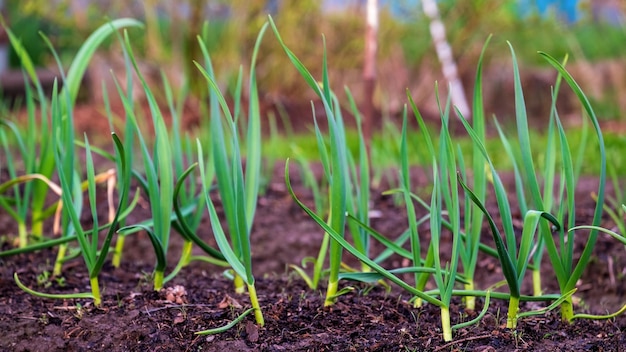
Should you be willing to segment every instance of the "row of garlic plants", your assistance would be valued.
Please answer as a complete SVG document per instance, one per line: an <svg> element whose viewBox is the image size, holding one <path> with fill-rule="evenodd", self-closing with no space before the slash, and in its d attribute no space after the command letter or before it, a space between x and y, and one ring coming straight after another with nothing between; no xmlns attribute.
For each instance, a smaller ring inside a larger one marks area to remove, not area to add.
<svg viewBox="0 0 626 352"><path fill-rule="evenodd" d="M8 29L10 40L22 60L26 79L35 86L34 92L26 85L27 129L3 119L0 140L7 156L6 168L11 179L0 185L0 204L18 223L17 248L0 253L4 256L52 247L59 249L54 274L61 276L65 262L81 255L89 274L92 291L78 294L49 294L28 289L15 274L15 282L25 291L46 298L93 299L96 306L101 304L98 277L109 254L115 267L121 265L125 237L141 231L147 233L157 258L152 279L157 291L195 259L227 268L237 294L247 292L252 306L238 318L253 313L258 324L263 325L262 303L256 296L250 241L262 176L261 122L255 63L264 32L270 27L294 66L322 102L328 126L327 134L319 128L315 108L312 112L319 156L324 172L319 186L304 160L296 158L317 199L315 210L301 202L290 184L288 159L284 179L295 202L320 226L324 234L318 255L305 261L314 265L312 273L293 265L312 290L326 286L325 306L330 306L350 288L340 284L343 279L370 282L390 281L411 294L416 308L428 303L440 308L443 339L450 342L454 330L477 323L487 311L491 298L509 301L507 327L515 329L518 319L560 307L562 319L569 322L577 318L607 319L626 310L603 316L574 314L572 296L591 257L599 232L605 232L625 243L624 236L599 226L605 202L606 160L602 132L588 99L562 64L546 54L541 54L560 74L551 93L553 102L543 164L533 157L525 105L514 49L510 46L514 69L517 139L512 138L495 122L504 150L513 163L517 204L512 204L498 170L485 146L486 124L482 98L482 54L477 66L471 122L447 101L440 105L441 124L437 137L431 133L409 93L400 132L398 187L388 191L402 201L407 213L406 231L394 240L370 227L370 158L362 132L359 111L350 91L346 88L347 105L355 117L359 139L357 153L349 152L341 102L331 89L325 54L319 82L283 41L271 17L258 36L245 84L243 68L239 72L232 109L220 90L203 35L197 37L204 61L195 63L208 88L207 130L197 138L181 134L180 121L186 90L175 98L164 74L165 98L172 117L171 129L166 126L158 101L138 68L127 33L117 33L120 28L142 26L133 19L118 19L102 26L84 44L66 75L62 75L63 90L55 84L51 100L46 97L26 53ZM104 97L111 127L114 154L92 146L87 136L74 137L73 110L81 78L94 51L104 39L116 33L125 57L127 82L114 81L125 111L123 132L115 132L116 122ZM577 95L597 140L600 169L596 208L591 225L575 226L575 189L582 158L573 154L556 108L556 97L563 80ZM483 254L495 257L501 265L506 289L475 287L477 258ZM425 155L433 183L429 200L417 195L409 173L409 154ZM149 141L132 97L132 72L138 76L149 106L154 136ZM484 298L481 313L471 321L451 324L450 309L453 297L463 297L467 309L476 309L478 296ZM451 121L457 115L473 143L471 154L465 156L448 130ZM561 290L547 294L542 291L540 264L547 254ZM126 220L143 194L148 196L152 217L131 225ZM107 182L108 219L102 224L96 209L96 184ZM182 236L183 250L177 263L168 274L167 254L172 233ZM420 132L419 151L410 150L408 138L409 111L415 116ZM216 247L198 235L199 225L207 210ZM511 208L518 207L524 216L521 239L515 234ZM574 233L585 231L588 239L579 257L574 251ZM388 268L385 261L391 254L407 258L408 267ZM534 286L532 295L521 294L521 283L530 269ZM520 301L546 302L543 309L520 312ZM361 261L361 268L345 268L342 259L347 252ZM223 227L213 202L219 193L228 227ZM115 166L99 174L93 156L108 160ZM53 217L55 238L43 234L43 220ZM490 213L485 204L491 190L497 201L498 214ZM488 246L482 238L486 222L496 247ZM241 94L245 88L250 98L247 114L242 109ZM79 217L84 212L91 214L92 228L85 228ZM450 236L451 253L442 253L441 240ZM387 248L380 254L371 253L374 240ZM415 215L418 207L426 208L428 215L420 219ZM58 201L45 208L51 189ZM418 228L421 223L430 223L428 234ZM192 256L192 248L199 247L205 254ZM619 219L617 202L609 210ZM425 289L432 280L436 289ZM401 279L409 272L411 281ZM22 160L21 168L13 161ZM78 161L85 154L85 164Z"/></svg>

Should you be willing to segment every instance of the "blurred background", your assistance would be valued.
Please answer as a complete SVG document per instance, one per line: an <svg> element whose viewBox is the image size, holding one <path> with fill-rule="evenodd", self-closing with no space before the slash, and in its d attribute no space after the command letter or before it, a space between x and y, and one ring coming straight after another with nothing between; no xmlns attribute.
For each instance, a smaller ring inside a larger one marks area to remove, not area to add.
<svg viewBox="0 0 626 352"><path fill-rule="evenodd" d="M0 0L4 21L22 41L44 76L56 67L53 58L38 32L46 33L58 51L66 69L79 47L93 30L111 18L134 17L145 23L145 30L131 29L129 33L135 54L141 59L141 68L155 86L159 86L162 71L179 90L187 81L193 95L201 99L207 86L197 75L192 60L201 60L196 36L202 33L210 51L218 77L226 92L233 88L240 65L248 67L254 41L268 14L272 15L285 41L315 76L320 78L323 49L322 33L326 39L331 80L334 89L340 96L344 86L351 87L358 103L363 104L363 74L366 20L366 0L150 0L140 1L118 0ZM626 0L438 0L437 5L466 95L471 97L477 61L483 44L491 33L493 37L486 59L484 71L486 110L503 118L513 114L512 64L507 39L514 46L521 68L530 118L548 119L551 87L557 75L537 54L540 49L559 59L569 55L567 67L593 101L600 119L619 121L626 104ZM380 0L378 43L376 58L377 78L372 102L379 116L397 115L406 101L406 88L410 90L423 113L438 115L435 100L435 82L445 82L429 29L430 20L424 13L420 0ZM258 80L264 107L280 107L307 106L314 96L288 60L271 31L264 38L258 65ZM113 38L98 54L91 64L83 95L85 101L98 102L102 100L101 81L112 90L111 72L123 78L124 66L120 45ZM11 72L19 72L20 64L2 32L0 36L0 82L4 94L9 95L12 88ZM574 98L564 94L560 102L560 114L579 114ZM23 80L20 72L17 81Z"/></svg>

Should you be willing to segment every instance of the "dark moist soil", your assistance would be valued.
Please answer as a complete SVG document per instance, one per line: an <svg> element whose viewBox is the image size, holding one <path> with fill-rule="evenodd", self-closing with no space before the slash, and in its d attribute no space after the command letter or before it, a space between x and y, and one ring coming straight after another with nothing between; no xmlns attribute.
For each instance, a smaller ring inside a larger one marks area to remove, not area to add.
<svg viewBox="0 0 626 352"><path fill-rule="evenodd" d="M165 290L155 293L151 288L150 275L155 265L149 239L142 233L127 237L122 267L115 269L107 262L100 277L103 305L98 309L88 300L53 300L34 297L20 290L13 280L14 272L29 287L50 293L85 292L89 291L89 281L81 257L65 264L62 284L55 279L48 280L49 286L37 283L37 277L51 270L57 252L52 249L0 259L0 330L4 335L0 340L0 350L7 351L318 351L626 351L626 314L610 320L577 320L571 325L560 322L558 312L520 320L517 330L505 329L507 302L493 300L486 315L480 323L454 332L454 341L446 344L442 339L438 309L430 304L417 309L409 302L410 296L396 287L388 291L381 285L372 286L341 281L341 287L352 286L354 290L340 297L332 308L323 308L324 287L312 291L288 266L300 264L303 258L317 255L323 233L292 200L285 187L282 164L277 166L265 194L260 197L252 236L253 266L257 278L256 285L266 324L258 328L250 315L229 331L217 335L199 336L194 332L226 325L249 307L248 296L235 293L231 282L222 276L223 269L203 262L193 262L165 286L171 290L180 285L186 294L169 296ZM626 248L606 235L600 235L592 261L580 282L575 296L576 312L604 314L618 310L626 301ZM406 229L405 209L391 197L382 195L387 186L372 190L373 209L380 211L380 216L371 220L373 228L394 239ZM577 191L577 219L580 224L590 224L595 204L589 195L598 187L594 178L582 178ZM485 288L504 279L495 259L481 254L477 270L477 288ZM8 249L16 227L12 219L3 211L0 215L0 235L6 235L1 249ZM455 299L450 312L453 324L476 317L477 312L465 311L459 299ZM558 288L546 256L542 265L544 292L555 293ZM174 267L181 250L181 239L174 232L168 254L169 271ZM127 223L135 223L151 217L145 198L129 218ZM303 187L294 168L292 179L297 193L310 206L313 202L310 192ZM411 175L417 188L430 184L423 170L413 169ZM199 236L213 244L209 223L200 225ZM400 258L392 257L383 264L389 268L409 265ZM576 236L576 253L581 254L586 238L583 234ZM442 256L450 255L450 238L443 238ZM521 311L535 310L542 305L522 303ZM355 267L359 263L346 253L345 262ZM517 211L513 215L518 231L522 215ZM530 282L524 281L523 294L530 294ZM491 235L486 230L483 235L486 243L492 244ZM602 225L611 229L614 225L606 218ZM493 199L487 206L498 214ZM373 254L380 252L382 246L374 244ZM428 239L428 226L419 229ZM511 188L512 180L509 174L505 180ZM106 215L104 205L98 212ZM478 309L482 308L483 301L479 300ZM426 213L420 208L418 216Z"/></svg>

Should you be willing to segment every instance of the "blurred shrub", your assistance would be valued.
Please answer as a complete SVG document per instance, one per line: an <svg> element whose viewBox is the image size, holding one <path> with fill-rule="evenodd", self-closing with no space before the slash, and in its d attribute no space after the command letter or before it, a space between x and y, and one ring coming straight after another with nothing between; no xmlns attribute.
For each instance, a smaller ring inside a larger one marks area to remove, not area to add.
<svg viewBox="0 0 626 352"><path fill-rule="evenodd" d="M178 1L160 0L126 1L14 0L7 3L8 16L12 27L31 51L32 56L43 65L48 60L47 49L36 33L41 30L51 37L57 49L73 55L75 49L95 27L110 18L135 17L146 22L145 32L131 30L130 34L136 56L153 67L165 70L174 86L180 87L185 78L189 78L193 89L200 94L205 87L197 80L192 60L201 60L196 39L205 27L204 38L222 85L232 86L240 65L247 66L258 30L271 12L288 46L298 55L317 78L321 79L322 33L326 39L332 87L340 94L344 85L351 86L358 101L364 46L364 6L355 5L342 12L325 13L320 0L186 0ZM594 23L591 16L576 24L566 25L549 16L530 15L522 18L517 13L517 0L439 0L440 12L462 77L471 77L481 48L487 36L494 33L493 44L485 63L501 58L508 62L508 51L504 43L506 39L512 41L521 64L544 65L536 50L544 50L556 57L571 56L570 62L580 59L596 60L611 57L626 57L625 28L602 26ZM420 7L407 0L394 0L394 11L383 6L380 13L378 60L380 78L378 100L388 99L384 94L404 96L403 91L407 87L414 91L417 84L428 85L427 91L432 92L433 80L441 80L440 69L430 36L429 24ZM257 72L260 91L268 100L278 100L312 98L311 93L292 67L273 36L267 35L264 40L259 57Z"/></svg>
<svg viewBox="0 0 626 352"><path fill-rule="evenodd" d="M15 21L12 21L10 25L13 31L20 39L31 58L36 66L44 66L47 62L49 55L49 51L46 45L39 35L39 31L46 33L50 37L54 38L55 27L48 23L37 17L31 16L19 18ZM12 46L10 47L9 54L9 67L14 68L20 67L20 61Z"/></svg>
<svg viewBox="0 0 626 352"><path fill-rule="evenodd" d="M86 2L78 7L76 1L66 0L59 0L52 2L45 0L14 0L5 2L4 14L9 25L16 36L21 39L22 43L36 65L44 66L52 63L52 56L47 46L41 38L39 32L44 33L51 41L63 61L69 62L77 50L87 37L103 20L103 14L108 10L104 2L100 5L93 2ZM20 63L14 52L10 52L9 61L11 67L19 67Z"/></svg>

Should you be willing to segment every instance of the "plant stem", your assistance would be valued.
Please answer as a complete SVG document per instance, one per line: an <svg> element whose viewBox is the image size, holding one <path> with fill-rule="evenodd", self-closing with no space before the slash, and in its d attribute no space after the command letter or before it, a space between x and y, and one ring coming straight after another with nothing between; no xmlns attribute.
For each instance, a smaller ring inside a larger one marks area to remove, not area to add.
<svg viewBox="0 0 626 352"><path fill-rule="evenodd" d="M90 277L90 282L92 294L93 294L94 304L96 307L100 307L101 303L101 297L100 293L98 277L96 276L91 278Z"/></svg>
<svg viewBox="0 0 626 352"><path fill-rule="evenodd" d="M541 274L539 269L536 269L532 271L533 291L533 295L537 296L541 296L542 294L541 281Z"/></svg>
<svg viewBox="0 0 626 352"><path fill-rule="evenodd" d="M25 248L28 244L27 230L26 225L23 221L19 221L18 224L18 232L19 244L19 248Z"/></svg>
<svg viewBox="0 0 626 352"><path fill-rule="evenodd" d="M475 296L467 296L463 299L465 300L466 309L473 310L475 310L475 306L476 300ZM465 289L465 290L472 291L474 290L474 282L472 279L469 283L464 285Z"/></svg>
<svg viewBox="0 0 626 352"><path fill-rule="evenodd" d="M325 300L324 305L326 307L331 306L334 304L337 291L338 287L338 280L335 280L329 279L327 291Z"/></svg>
<svg viewBox="0 0 626 352"><path fill-rule="evenodd" d="M517 316L519 308L519 297L517 297L511 296L509 302L509 307L507 319L507 323L506 327L510 329L515 329L517 326Z"/></svg>
<svg viewBox="0 0 626 352"><path fill-rule="evenodd" d="M156 291L160 291L158 290L162 289L164 280L164 272L159 270L155 270L154 275L154 290Z"/></svg>
<svg viewBox="0 0 626 352"><path fill-rule="evenodd" d="M335 239L331 239L329 249L330 254L329 267L330 265L329 272L328 287L324 304L324 306L330 306L335 303L338 286L342 252L343 248ZM344 224L341 220L335 219L332 210L328 223L337 231L343 234L340 230L343 228ZM340 216L336 217L340 219Z"/></svg>
<svg viewBox="0 0 626 352"><path fill-rule="evenodd" d="M570 296L561 303L561 315L562 321L570 323L573 321L573 315L574 317L573 309L573 305L571 296Z"/></svg>
<svg viewBox="0 0 626 352"><path fill-rule="evenodd" d="M449 308L445 307L441 307L441 320L443 335L444 341L447 342L452 341L452 331L450 323L450 313Z"/></svg>
<svg viewBox="0 0 626 352"><path fill-rule="evenodd" d="M42 238L43 230L42 211L40 209L36 209L36 205L33 205L33 209L34 208L31 212L31 218L34 219L31 225L31 233L36 239L40 239Z"/></svg>
<svg viewBox="0 0 626 352"><path fill-rule="evenodd" d="M254 309L255 317L256 321L259 326L264 326L264 319L258 300L255 287L254 284L252 284L247 286L248 288L249 295L251 304Z"/></svg>
<svg viewBox="0 0 626 352"><path fill-rule="evenodd" d="M243 294L245 291L244 281L242 277L239 275L235 273L234 275L234 279L233 279L235 291L238 294Z"/></svg>
<svg viewBox="0 0 626 352"><path fill-rule="evenodd" d="M112 259L112 264L115 268L119 268L121 264L121 261L123 250L125 240L125 236L118 236L117 239L115 248Z"/></svg>
<svg viewBox="0 0 626 352"><path fill-rule="evenodd" d="M321 276L323 269L325 259L329 244L330 238L329 234L325 232L317 259L314 266L313 279L312 283L313 285L312 289L317 289Z"/></svg>
<svg viewBox="0 0 626 352"><path fill-rule="evenodd" d="M63 259L65 256L67 249L67 244L61 244L58 251L57 256L53 270L53 276L61 276L62 274Z"/></svg>
<svg viewBox="0 0 626 352"><path fill-rule="evenodd" d="M191 241L185 240L183 244L181 255L179 261L176 266L170 274L166 278L165 276L164 282L168 282L173 278L179 273L181 269L188 265L191 260L191 256L193 247L193 242Z"/></svg>
<svg viewBox="0 0 626 352"><path fill-rule="evenodd" d="M432 274L425 273L416 276L416 284L415 288L420 291L424 291L429 279ZM426 257L424 263L424 267L432 267L434 264L434 256L433 247L431 243L428 249ZM417 308L422 307L424 301L420 298L417 298L414 303L414 307ZM419 255L413 259L417 263L419 260ZM415 253L419 253L416 249Z"/></svg>

